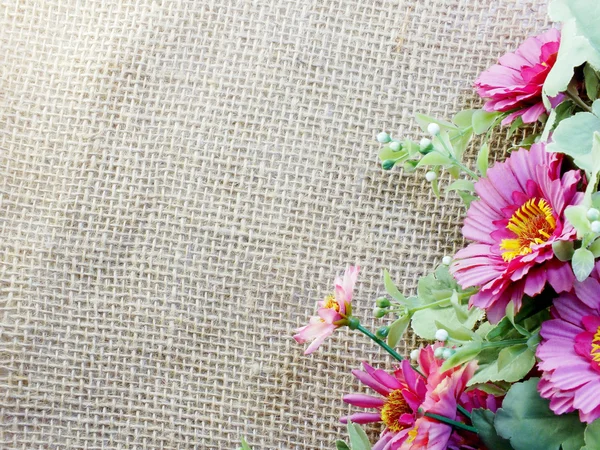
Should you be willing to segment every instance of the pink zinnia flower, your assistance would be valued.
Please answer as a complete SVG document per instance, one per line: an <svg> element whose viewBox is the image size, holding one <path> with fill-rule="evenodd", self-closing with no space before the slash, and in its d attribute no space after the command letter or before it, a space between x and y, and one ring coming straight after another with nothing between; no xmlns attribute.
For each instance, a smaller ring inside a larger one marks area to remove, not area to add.
<svg viewBox="0 0 600 450"><path fill-rule="evenodd" d="M575 282L573 291L560 296L555 300L552 310L553 319L543 323L541 330L542 341L535 352L540 361L538 366L543 373L538 389L542 397L550 400L550 407L557 415L577 410L581 421L589 424L600 417L600 398L597 394L600 390L600 282L600 263L597 263L592 276L582 282Z"/></svg>
<svg viewBox="0 0 600 450"><path fill-rule="evenodd" d="M577 233L564 217L565 208L579 203L584 195L576 190L581 177L579 171L568 171L561 176L562 155L547 153L543 144L534 144L529 151L522 149L515 152L503 163L498 163L487 172L487 177L475 182L475 189L480 199L471 203L462 231L465 238L475 242L458 252L450 270L462 288L477 286L481 290L471 297L470 304L486 310L490 321L496 324L505 314L506 306L513 300L516 312L520 309L523 295L534 296L542 291L547 281L557 293L570 290L575 277L569 264L559 261L553 254L552 243L559 240L573 240Z"/></svg>
<svg viewBox="0 0 600 450"><path fill-rule="evenodd" d="M466 400L465 407L473 407L472 396L465 396L464 391L467 382L473 374L477 364L473 363L461 368L455 368L445 372L439 371L443 361L434 357L434 350L438 345L423 348L419 355L419 367L424 376L416 372L405 359L393 375L364 363L364 371L356 370L352 372L360 381L382 396L378 397L362 394L353 394L344 396L344 401L355 406L375 409L375 412L356 413L341 419L345 424L348 420L360 424L378 422L383 422L385 427L378 442L373 446L373 450L389 450L425 448L439 450L450 448L462 448L465 441L450 426L433 419L423 416L423 412L436 413L457 421L463 420L456 409L459 401ZM484 399L485 404L493 404ZM428 445L422 446L423 441Z"/></svg>
<svg viewBox="0 0 600 450"><path fill-rule="evenodd" d="M312 341L304 353L306 355L310 354L318 348L323 342L328 337L339 327L347 324L347 318L351 316L351 304L354 286L356 282L359 270L359 266L351 266L345 270L343 278L337 277L335 281L335 289L334 294L330 295L323 301L318 302L319 308L317 312L318 315L310 318L309 324L297 330L297 334L293 336L297 343L302 343Z"/></svg>
<svg viewBox="0 0 600 450"><path fill-rule="evenodd" d="M475 85L480 96L489 100L484 104L484 110L504 112L515 110L502 121L503 125L509 124L516 118L521 116L524 123L531 123L536 121L547 111L542 100L542 91L543 85L556 59L560 43L560 32L556 29L551 29L540 35L528 39L513 53L507 53L499 59L498 63L482 73L476 81Z"/></svg>

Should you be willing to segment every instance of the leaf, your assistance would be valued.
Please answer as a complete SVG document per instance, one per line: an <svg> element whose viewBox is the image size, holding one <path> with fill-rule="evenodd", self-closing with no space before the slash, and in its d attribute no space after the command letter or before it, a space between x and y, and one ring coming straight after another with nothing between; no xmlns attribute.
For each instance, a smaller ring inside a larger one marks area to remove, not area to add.
<svg viewBox="0 0 600 450"><path fill-rule="evenodd" d="M446 189L446 191L454 191L452 190L461 191L474 192L474 184L472 181L468 180L459 179L450 184Z"/></svg>
<svg viewBox="0 0 600 450"><path fill-rule="evenodd" d="M599 80L598 74L590 64L585 64L583 71L585 83L586 93L590 100L596 100L598 96Z"/></svg>
<svg viewBox="0 0 600 450"><path fill-rule="evenodd" d="M499 112L489 112L482 110L478 110L473 113L472 120L472 124L474 133L478 135L487 132L492 125L499 116Z"/></svg>
<svg viewBox="0 0 600 450"><path fill-rule="evenodd" d="M441 154L436 151L432 151L434 152L429 153L421 158L418 163L416 167L421 167L425 165L429 165L433 166L444 165L452 164L452 161L448 157Z"/></svg>
<svg viewBox="0 0 600 450"><path fill-rule="evenodd" d="M518 116L511 124L509 129L508 136L509 138L512 137L519 127L520 128L524 124L522 116Z"/></svg>
<svg viewBox="0 0 600 450"><path fill-rule="evenodd" d="M498 370L498 375L489 381L501 381L514 382L523 378L532 369L536 361L534 351L533 353L525 343L513 346L504 348L500 351L497 362Z"/></svg>
<svg viewBox="0 0 600 450"><path fill-rule="evenodd" d="M514 384L508 392L503 402L502 408L497 411L494 424L499 436L509 440L514 450L559 450L562 444L567 442L571 445L574 439L580 441L580 448L583 444L584 425L580 422L577 414L570 414L556 415L549 409L549 401L541 398L537 391L538 378L532 378L524 382Z"/></svg>
<svg viewBox="0 0 600 450"><path fill-rule="evenodd" d="M417 122L423 131L427 132L428 125L431 123L435 123L440 126L441 129L449 130L457 128L456 126L449 122L435 118L434 117L419 113L414 116Z"/></svg>
<svg viewBox="0 0 600 450"><path fill-rule="evenodd" d="M241 450L252 450L251 448L244 438L241 438Z"/></svg>
<svg viewBox="0 0 600 450"><path fill-rule="evenodd" d="M412 318L411 327L415 334L424 339L435 340L435 333L438 328L437 323L443 325L443 328L457 328L461 326L472 329L478 321L482 319L484 315L483 311L475 307L469 310L467 305L461 305L467 315L467 321L461 321L457 316L455 309L451 306L443 308L429 308L415 312Z"/></svg>
<svg viewBox="0 0 600 450"><path fill-rule="evenodd" d="M597 238L588 248L588 250L590 250L594 256L594 258L596 258L600 257L600 238Z"/></svg>
<svg viewBox="0 0 600 450"><path fill-rule="evenodd" d="M590 221L587 219L587 215L588 207L584 205L578 205L574 206L570 206L566 208L564 213L566 218L571 225L576 229L580 238L591 231Z"/></svg>
<svg viewBox="0 0 600 450"><path fill-rule="evenodd" d="M387 344L393 348L397 346L408 326L410 322L411 317L408 315L399 318L392 323L389 327L389 331L387 339Z"/></svg>
<svg viewBox="0 0 600 450"><path fill-rule="evenodd" d="M351 450L347 443L341 440L336 440L335 445L336 443L336 450Z"/></svg>
<svg viewBox="0 0 600 450"><path fill-rule="evenodd" d="M579 248L574 252L572 260L572 265L573 271L578 281L582 282L590 275L594 267L594 256L592 252L586 248Z"/></svg>
<svg viewBox="0 0 600 450"><path fill-rule="evenodd" d="M443 372L457 366L469 361L473 360L482 350L482 346L481 342L471 342L467 344L460 347L454 352L450 358L446 359L440 369Z"/></svg>
<svg viewBox="0 0 600 450"><path fill-rule="evenodd" d="M403 149L396 151L392 150L387 144L380 149L378 156L381 161L392 160L396 161L396 163L402 162L410 157L407 150Z"/></svg>
<svg viewBox="0 0 600 450"><path fill-rule="evenodd" d="M497 432L494 426L495 413L487 409L480 408L472 410L471 415L472 422L478 432L478 435L489 450L513 450L513 448L508 440L498 436Z"/></svg>
<svg viewBox="0 0 600 450"><path fill-rule="evenodd" d="M587 425L584 435L585 446L580 450L595 450L600 449L600 420L595 420L595 421Z"/></svg>
<svg viewBox="0 0 600 450"><path fill-rule="evenodd" d="M413 308L419 305L420 303L415 297L407 298L400 292L392 280L390 275L388 271L384 269L384 286L388 294L394 299L408 307Z"/></svg>
<svg viewBox="0 0 600 450"><path fill-rule="evenodd" d="M470 208L469 207L472 202L473 201L477 199L478 197L467 192L461 191L459 191L458 194L461 198L465 204L466 208Z"/></svg>
<svg viewBox="0 0 600 450"><path fill-rule="evenodd" d="M467 128L472 126L472 118L474 114L477 110L472 109L468 109L459 112L453 117L452 122L459 127L463 128Z"/></svg>
<svg viewBox="0 0 600 450"><path fill-rule="evenodd" d="M477 157L476 164L477 168L482 176L486 175L489 164L489 147L486 141L486 143L482 145Z"/></svg>
<svg viewBox="0 0 600 450"><path fill-rule="evenodd" d="M349 421L347 427L349 436L350 444L352 450L371 450L371 446L367 436L364 430L357 424L353 423Z"/></svg>
<svg viewBox="0 0 600 450"><path fill-rule="evenodd" d="M552 248L555 256L562 262L570 261L573 256L574 252L574 246L573 241L554 241L552 244Z"/></svg>

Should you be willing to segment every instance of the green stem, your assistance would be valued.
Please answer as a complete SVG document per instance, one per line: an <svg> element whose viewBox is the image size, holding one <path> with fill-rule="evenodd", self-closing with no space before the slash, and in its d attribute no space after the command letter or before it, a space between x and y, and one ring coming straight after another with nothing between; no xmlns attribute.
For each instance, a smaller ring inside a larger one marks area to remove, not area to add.
<svg viewBox="0 0 600 450"><path fill-rule="evenodd" d="M471 415L462 405L458 404L457 405L457 410L467 417L469 419L471 419Z"/></svg>
<svg viewBox="0 0 600 450"><path fill-rule="evenodd" d="M588 112L593 113L593 112L592 108L583 101L578 95L573 93L568 90L564 92L566 95L568 97L578 106L584 110Z"/></svg>
<svg viewBox="0 0 600 450"><path fill-rule="evenodd" d="M443 299L430 303L417 307L410 309L409 312L411 314L418 311L442 305L447 302L451 301L451 297L448 297ZM465 292L457 295L459 300L463 300L465 298L469 298L475 292Z"/></svg>
<svg viewBox="0 0 600 450"><path fill-rule="evenodd" d="M448 157L454 164L460 168L466 173L472 177L475 181L479 180L479 176L474 172L456 159L451 151L446 144L446 142L439 136L438 135L438 139L442 144L442 145L448 154L449 155L443 155Z"/></svg>
<svg viewBox="0 0 600 450"><path fill-rule="evenodd" d="M490 342L482 343L482 348L491 348L506 347L514 345L522 344L526 344L528 340L527 338L522 338L524 339L515 339L492 342Z"/></svg>
<svg viewBox="0 0 600 450"><path fill-rule="evenodd" d="M453 420L437 414L425 412L424 415L425 416L432 418L452 426L458 428L475 433L479 431L474 427L470 426L463 423L459 422Z"/></svg>

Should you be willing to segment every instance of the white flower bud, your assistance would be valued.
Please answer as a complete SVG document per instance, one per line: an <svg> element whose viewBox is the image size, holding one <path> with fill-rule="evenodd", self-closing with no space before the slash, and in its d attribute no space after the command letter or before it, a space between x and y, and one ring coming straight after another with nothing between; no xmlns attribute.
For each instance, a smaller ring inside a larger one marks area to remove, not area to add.
<svg viewBox="0 0 600 450"><path fill-rule="evenodd" d="M442 264L448 266L450 265L452 261L452 257L447 255L442 258Z"/></svg>
<svg viewBox="0 0 600 450"><path fill-rule="evenodd" d="M437 174L433 171L428 171L425 175L425 177L428 182L432 182L437 178Z"/></svg>
<svg viewBox="0 0 600 450"><path fill-rule="evenodd" d="M591 230L595 233L600 233L600 221L593 221L591 224Z"/></svg>
<svg viewBox="0 0 600 450"><path fill-rule="evenodd" d="M434 123L430 123L427 128L428 132L433 136L435 136L439 134L440 132L440 127L438 124Z"/></svg>
<svg viewBox="0 0 600 450"><path fill-rule="evenodd" d="M388 133L384 132L380 132L377 136L376 138L379 143L385 144L391 141L390 135Z"/></svg>
<svg viewBox="0 0 600 450"><path fill-rule="evenodd" d="M454 353L454 351L453 350L449 348L445 348L442 354L442 358L446 360L447 359L451 357Z"/></svg>
<svg viewBox="0 0 600 450"><path fill-rule="evenodd" d="M389 143L389 148L393 151L399 151L401 148L401 143L396 141L393 141Z"/></svg>
<svg viewBox="0 0 600 450"><path fill-rule="evenodd" d="M415 349L411 351L410 356L411 360L416 361L418 359L420 352L420 350L419 349Z"/></svg>
<svg viewBox="0 0 600 450"><path fill-rule="evenodd" d="M432 142L431 141L430 139L424 137L424 138L421 139L419 145L420 145L420 149L423 150L430 146Z"/></svg>
<svg viewBox="0 0 600 450"><path fill-rule="evenodd" d="M591 221L596 221L600 219L600 212L598 209L594 208L590 208L587 213L587 218Z"/></svg>
<svg viewBox="0 0 600 450"><path fill-rule="evenodd" d="M437 358L442 358L445 348L441 347L439 347L434 350L434 357Z"/></svg>
<svg viewBox="0 0 600 450"><path fill-rule="evenodd" d="M438 329L435 334L435 338L436 340L444 342L448 340L449 336L449 332L444 329Z"/></svg>

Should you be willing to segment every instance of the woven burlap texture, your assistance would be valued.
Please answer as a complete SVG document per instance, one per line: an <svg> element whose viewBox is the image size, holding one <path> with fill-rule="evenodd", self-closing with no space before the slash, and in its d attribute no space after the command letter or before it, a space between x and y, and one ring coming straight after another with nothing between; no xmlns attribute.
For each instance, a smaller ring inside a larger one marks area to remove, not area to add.
<svg viewBox="0 0 600 450"><path fill-rule="evenodd" d="M0 449L234 449L243 435L257 449L328 449L344 431L337 419L350 411L341 401L342 394L361 389L349 372L365 359L389 369L393 364L372 343L343 329L310 358L291 338L293 329L303 324L347 264L362 265L354 308L373 328L384 322L370 320L373 299L384 293L381 270L388 267L401 289L411 292L418 277L455 250L463 208L453 197L433 198L422 173L383 172L377 164L375 134L383 128L399 136L421 137L411 116L418 110L448 117L474 99L471 88L476 75L502 53L546 25L544 1L518 0L475 2L468 0L213 0L179 1L123 0L68 1L64 0L4 1L0 4L0 211L1 280ZM415 340L411 338L398 349L405 354Z"/></svg>

